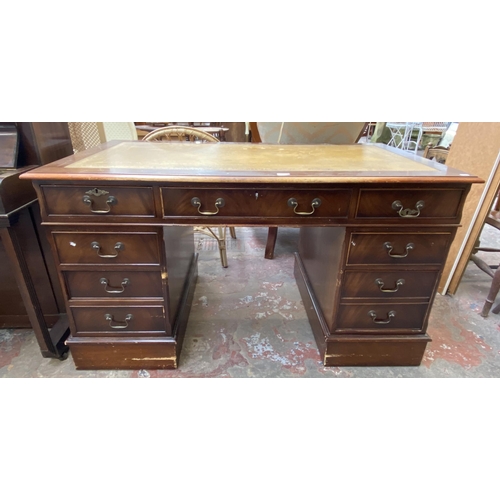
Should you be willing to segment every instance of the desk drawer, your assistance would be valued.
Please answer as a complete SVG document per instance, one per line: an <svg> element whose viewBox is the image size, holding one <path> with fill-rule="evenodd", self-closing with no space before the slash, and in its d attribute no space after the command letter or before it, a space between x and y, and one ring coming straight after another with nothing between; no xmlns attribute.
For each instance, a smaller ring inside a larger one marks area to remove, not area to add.
<svg viewBox="0 0 500 500"><path fill-rule="evenodd" d="M409 265L415 264L438 265L442 264L447 254L452 238L451 233L447 232L435 233L414 233L410 232L400 233L352 233L351 235L347 259L347 265L364 264L376 264Z"/></svg>
<svg viewBox="0 0 500 500"><path fill-rule="evenodd" d="M409 298L413 298L430 299L433 292L439 271L408 271L404 270L395 272L386 270L378 271L346 271L344 276L343 285L342 298L353 299L371 298L384 299L391 299L400 297Z"/></svg>
<svg viewBox="0 0 500 500"><path fill-rule="evenodd" d="M151 187L131 187L97 186L93 185L77 187L49 185L42 185L41 190L47 216L84 216L97 219L108 219L113 216L124 217L154 217L155 213L153 191Z"/></svg>
<svg viewBox="0 0 500 500"><path fill-rule="evenodd" d="M165 321L164 308L160 306L125 306L93 307L70 307L76 329L74 336L98 336L104 334L118 336L122 336L130 334L147 333L147 335L165 335L165 330L166 326Z"/></svg>
<svg viewBox="0 0 500 500"><path fill-rule="evenodd" d="M260 189L215 189L199 188L192 189L162 188L163 217L172 217L207 218L211 216L215 218L227 216L264 217L284 217L289 218L320 217L347 218L352 191L348 189L323 190L291 189L284 190Z"/></svg>
<svg viewBox="0 0 500 500"><path fill-rule="evenodd" d="M127 233L119 232L109 233L87 232L54 232L52 234L56 245L58 257L61 264L99 264L103 265L136 264L160 264L157 233Z"/></svg>
<svg viewBox="0 0 500 500"><path fill-rule="evenodd" d="M427 189L423 190L403 189L361 189L355 218L368 218L372 219L383 218L394 219L400 222L405 220L412 221L426 219L455 219L459 217L459 211L464 190L460 189Z"/></svg>
<svg viewBox="0 0 500 500"><path fill-rule="evenodd" d="M131 270L126 272L110 271L101 271L63 272L69 299L90 298L163 298L161 275L159 272L144 272Z"/></svg>
<svg viewBox="0 0 500 500"><path fill-rule="evenodd" d="M428 303L415 303L407 304L395 302L380 304L381 303L372 304L368 303L358 304L340 305L336 330L344 330L355 331L358 333L366 332L371 333L389 330L394 330L401 334L401 330L408 330L403 333L419 332L422 330L428 307Z"/></svg>

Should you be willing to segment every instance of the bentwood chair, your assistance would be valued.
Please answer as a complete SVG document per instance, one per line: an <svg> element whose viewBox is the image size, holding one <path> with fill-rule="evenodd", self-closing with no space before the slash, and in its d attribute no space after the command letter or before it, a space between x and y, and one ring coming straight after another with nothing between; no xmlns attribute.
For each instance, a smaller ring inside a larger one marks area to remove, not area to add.
<svg viewBox="0 0 500 500"><path fill-rule="evenodd" d="M193 127L177 126L167 126L155 130L144 136L142 140L147 141L158 141L156 142L166 141L181 142L186 141L198 143L211 142L221 142L216 138L208 133ZM216 226L218 234L218 236L211 227L206 227L196 226L194 230L213 238L217 241L220 254L221 262L223 267L228 267L226 247L226 240L227 226ZM232 239L236 239L236 235L234 227L229 228Z"/></svg>

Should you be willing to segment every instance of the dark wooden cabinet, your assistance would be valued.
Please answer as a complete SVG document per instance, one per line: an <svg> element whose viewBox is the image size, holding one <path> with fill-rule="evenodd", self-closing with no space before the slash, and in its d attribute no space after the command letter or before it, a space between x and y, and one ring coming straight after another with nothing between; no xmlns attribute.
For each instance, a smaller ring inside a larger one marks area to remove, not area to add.
<svg viewBox="0 0 500 500"><path fill-rule="evenodd" d="M64 290L71 329L69 343L77 368L176 368L197 275L197 257L190 225L279 225L300 226L299 251L296 255L295 276L325 366L355 365L418 365L430 339L426 332L428 319L445 259L460 222L462 209L471 184L481 179L384 147L369 145L343 146L285 146L218 143L214 144L160 144L131 142L109 144L27 173L23 177L34 181Z"/></svg>
<svg viewBox="0 0 500 500"><path fill-rule="evenodd" d="M10 168L0 170L0 328L32 328L44 357L64 358L69 350L63 343L69 332L69 327L62 290L59 284L57 270L45 232L42 228L39 204L31 182L19 177L37 166L69 155L73 152L66 123L37 123L25 122L9 124L17 136L16 157Z"/></svg>

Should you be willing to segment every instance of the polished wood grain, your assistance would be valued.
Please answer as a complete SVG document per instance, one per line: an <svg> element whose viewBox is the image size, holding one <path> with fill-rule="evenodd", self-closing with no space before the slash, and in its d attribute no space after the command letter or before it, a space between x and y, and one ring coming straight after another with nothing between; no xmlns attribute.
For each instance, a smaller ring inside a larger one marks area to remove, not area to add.
<svg viewBox="0 0 500 500"><path fill-rule="evenodd" d="M385 264L395 266L402 266L418 264L428 265L432 264L441 265L446 255L452 240L452 231L438 233L428 232L424 233L410 232L387 232L352 233L348 248L347 265L362 265Z"/></svg>
<svg viewBox="0 0 500 500"><path fill-rule="evenodd" d="M341 332L374 333L384 331L385 333L392 332L398 335L402 333L422 333L424 321L428 307L428 302L420 303L411 302L405 303L391 301L383 304L366 302L359 304L348 304L340 305L338 312L336 327L336 333Z"/></svg>
<svg viewBox="0 0 500 500"><path fill-rule="evenodd" d="M71 310L76 328L73 336L82 336L86 337L95 336L135 336L139 335L146 336L165 336L165 312L163 306L129 304L117 306L113 304L99 307L94 306L72 307Z"/></svg>
<svg viewBox="0 0 500 500"><path fill-rule="evenodd" d="M57 186L43 185L42 191L48 216L85 216L90 220L106 220L106 216L130 216L136 219L140 217L153 217L155 213L153 192L152 188L112 187L93 185L61 188Z"/></svg>
<svg viewBox="0 0 500 500"><path fill-rule="evenodd" d="M163 217L189 217L192 221L203 218L207 220L238 216L259 218L265 216L296 219L305 217L295 212L304 212L310 218L326 217L331 218L347 218L352 189L315 190L312 196L309 188L279 190L263 189L221 189L217 188L209 189L199 187L195 189L169 188L162 188L163 212ZM199 198L201 205L199 209L191 203L193 198ZM217 208L216 203L218 199L224 199L224 206ZM313 203L315 199L320 199L321 205L314 208ZM296 200L296 206L290 206L288 203L290 199ZM203 215L199 212L218 212L213 215Z"/></svg>
<svg viewBox="0 0 500 500"><path fill-rule="evenodd" d="M104 228L99 232L80 233L76 232L52 232L59 262L63 264L81 264L93 267L102 266L116 266L126 264L134 264L138 266L144 264L160 264L160 258L157 237L157 233L153 232L148 233L118 232L108 233Z"/></svg>
<svg viewBox="0 0 500 500"><path fill-rule="evenodd" d="M439 270L416 270L403 269L395 272L392 267L379 268L377 271L369 270L362 271L346 269L343 282L342 295L343 300L359 301L368 298L385 300L392 300L400 298L412 298L425 299L429 300L433 293Z"/></svg>
<svg viewBox="0 0 500 500"><path fill-rule="evenodd" d="M464 193L464 189L405 189L400 187L396 189L362 189L360 193L359 202L356 212L356 218L375 218L379 219L386 218L393 220L405 217L404 210L412 211L406 217L417 219L419 223L424 223L430 219L458 219ZM393 206L394 202L398 202L402 209ZM419 202L423 205L422 209L417 209ZM420 214L415 217L415 213Z"/></svg>
<svg viewBox="0 0 500 500"><path fill-rule="evenodd" d="M129 270L119 271L112 271L108 270L100 271L80 271L64 272L64 278L69 299L96 298L109 298L118 300L124 298L163 298L163 292L161 276L158 272L151 272L137 271L135 266Z"/></svg>

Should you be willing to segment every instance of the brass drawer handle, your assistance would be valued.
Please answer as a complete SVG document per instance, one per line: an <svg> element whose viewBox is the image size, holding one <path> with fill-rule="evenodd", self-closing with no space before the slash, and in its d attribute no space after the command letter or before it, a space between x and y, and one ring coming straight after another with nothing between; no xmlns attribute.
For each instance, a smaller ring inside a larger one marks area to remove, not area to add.
<svg viewBox="0 0 500 500"><path fill-rule="evenodd" d="M124 249L124 244L121 242L117 242L114 246L115 251L116 249L116 254L103 254L99 253L101 248L99 243L95 241L91 243L91 248L97 251L97 255L100 257L105 258L115 258L118 256L118 252Z"/></svg>
<svg viewBox="0 0 500 500"><path fill-rule="evenodd" d="M89 205L90 209L91 212L97 214L105 214L110 212L111 210L112 205L116 205L117 203L117 199L113 196L109 196L107 200L106 201L107 206L108 204L108 209L106 210L94 210L92 207L92 199L87 193L83 198L83 202L88 205Z"/></svg>
<svg viewBox="0 0 500 500"><path fill-rule="evenodd" d="M388 254L390 257L397 258L404 258L408 256L410 250L413 250L415 247L413 243L408 243L405 248L407 253L403 254L392 254L393 247L391 243L390 242L386 242L383 244L384 248L388 250Z"/></svg>
<svg viewBox="0 0 500 500"><path fill-rule="evenodd" d="M395 200L392 204L392 209L398 211L399 216L405 218L415 218L420 215L420 211L425 205L423 199L416 202L415 209L409 209L411 208L404 209L402 204L400 200Z"/></svg>
<svg viewBox="0 0 500 500"><path fill-rule="evenodd" d="M377 313L373 310L369 310L368 314L372 319L375 324L389 324L394 316L395 318L396 312L394 311L389 311L387 314L387 320L377 319Z"/></svg>
<svg viewBox="0 0 500 500"><path fill-rule="evenodd" d="M395 284L395 288L391 289L387 289L383 288L384 286L384 282L382 279L378 278L376 279L375 280L375 284L379 287L380 291L384 292L385 293L394 293L398 291L400 286L404 285L406 280L402 279L398 279Z"/></svg>
<svg viewBox="0 0 500 500"><path fill-rule="evenodd" d="M289 207L293 208L294 213L298 215L312 215L315 211L315 209L321 205L321 200L318 198L314 198L311 203L312 212L297 212L296 209L298 205L298 201L294 198L290 198L287 203Z"/></svg>
<svg viewBox="0 0 500 500"><path fill-rule="evenodd" d="M124 278L121 283L121 288L116 288L110 287L108 288L109 283L107 279L103 277L103 278L100 279L100 284L104 286L104 289L107 293L112 294L119 294L124 292L125 291L125 287L129 285L130 284L130 280L128 278Z"/></svg>
<svg viewBox="0 0 500 500"><path fill-rule="evenodd" d="M121 321L115 321L112 315L108 313L104 315L105 319L105 320L109 322L109 326L114 329L124 329L128 327L130 325L127 323L133 319L133 315L128 313L125 317L124 321L120 322ZM113 326L112 322L116 322Z"/></svg>
<svg viewBox="0 0 500 500"><path fill-rule="evenodd" d="M201 206L201 200L197 197L193 197L191 201L191 205L195 207L197 207L198 212L202 215L215 215L219 213L219 208L221 208L225 206L225 202L223 198L218 198L215 203L216 211L214 212L205 212L200 210Z"/></svg>

